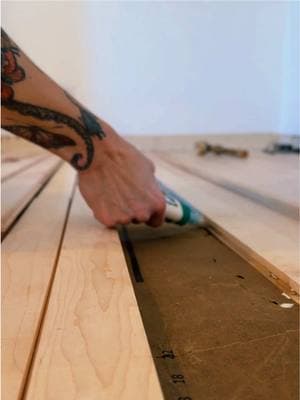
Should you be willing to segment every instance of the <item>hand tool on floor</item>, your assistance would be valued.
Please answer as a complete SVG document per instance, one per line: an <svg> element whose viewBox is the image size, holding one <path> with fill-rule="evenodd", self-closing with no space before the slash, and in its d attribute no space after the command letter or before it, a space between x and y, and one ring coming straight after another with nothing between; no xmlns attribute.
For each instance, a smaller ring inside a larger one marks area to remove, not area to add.
<svg viewBox="0 0 300 400"><path fill-rule="evenodd" d="M295 153L300 153L300 138L299 134L294 136L284 136L280 137L278 141L270 143L264 150L265 153L274 154L280 153L284 154Z"/></svg>
<svg viewBox="0 0 300 400"><path fill-rule="evenodd" d="M165 218L166 222L172 222L178 225L190 225L205 226L206 224L205 217L194 207L186 200L173 191L165 185L159 181L160 188L165 196L166 202L166 209Z"/></svg>
<svg viewBox="0 0 300 400"><path fill-rule="evenodd" d="M248 150L243 149L233 148L229 148L219 145L212 145L206 142L197 142L196 144L197 154L201 156L205 155L209 152L211 152L217 155L229 155L240 158L247 158L249 154Z"/></svg>

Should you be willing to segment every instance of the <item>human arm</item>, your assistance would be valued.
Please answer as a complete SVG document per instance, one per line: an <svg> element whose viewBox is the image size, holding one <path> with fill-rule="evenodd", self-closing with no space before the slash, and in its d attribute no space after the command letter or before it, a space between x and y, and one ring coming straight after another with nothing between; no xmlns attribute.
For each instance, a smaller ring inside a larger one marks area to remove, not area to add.
<svg viewBox="0 0 300 400"><path fill-rule="evenodd" d="M110 227L131 222L145 222L153 226L159 226L163 221L165 206L165 201L154 176L154 168L152 162L136 149L117 134L111 126L93 114L69 95L34 64L2 30L2 66L1 109L2 113L1 124L3 128L15 134L39 145L56 154L69 163L78 170L79 187L83 196L99 221Z"/></svg>

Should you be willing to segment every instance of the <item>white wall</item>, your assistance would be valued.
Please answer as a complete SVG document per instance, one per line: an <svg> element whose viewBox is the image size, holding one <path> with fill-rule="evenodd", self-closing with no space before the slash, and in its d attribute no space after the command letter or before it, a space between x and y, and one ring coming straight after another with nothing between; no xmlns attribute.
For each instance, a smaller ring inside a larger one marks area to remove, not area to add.
<svg viewBox="0 0 300 400"><path fill-rule="evenodd" d="M297 63L299 46L296 37L299 30L299 21L295 15L299 10L299 3L291 2L102 2L41 1L35 2L3 2L3 25L15 40L49 73L96 112L114 125L123 134L150 134L246 132L265 132L298 133L299 77Z"/></svg>
<svg viewBox="0 0 300 400"><path fill-rule="evenodd" d="M12 0L8 1L2 1L2 12L1 19L3 28L32 59L58 82L74 92L82 93L85 87L84 82L88 74L88 65L85 58L85 40L82 33L83 27L86 23L87 19L84 14L86 8L80 3L65 1L17 1Z"/></svg>
<svg viewBox="0 0 300 400"><path fill-rule="evenodd" d="M281 117L279 131L286 134L300 134L300 103L299 99L300 95L300 84L299 80L300 70L300 34L299 30L300 18L300 11L299 2L292 2L290 5L288 10L283 53L283 79L281 113Z"/></svg>

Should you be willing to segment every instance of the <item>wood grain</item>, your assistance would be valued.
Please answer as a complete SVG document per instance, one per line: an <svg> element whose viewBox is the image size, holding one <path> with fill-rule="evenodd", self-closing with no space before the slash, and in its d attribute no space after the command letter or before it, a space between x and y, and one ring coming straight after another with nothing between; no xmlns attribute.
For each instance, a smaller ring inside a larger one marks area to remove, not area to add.
<svg viewBox="0 0 300 400"><path fill-rule="evenodd" d="M95 220L78 192L72 205L46 316L26 396L26 400L74 399L97 400L158 400L163 399L160 386L145 333L117 232L105 228Z"/></svg>
<svg viewBox="0 0 300 400"><path fill-rule="evenodd" d="M299 194L300 186L299 163L298 155L294 154L277 154L271 155L263 153L260 151L251 150L250 155L248 159L237 159L232 157L209 154L202 157L196 155L191 152L187 153L165 153L160 156L165 160L182 169L203 179L239 194L247 197L295 219L299 219Z"/></svg>
<svg viewBox="0 0 300 400"><path fill-rule="evenodd" d="M250 262L266 276L291 295L299 292L300 273L299 268L299 228L298 221L292 219L254 202L185 172L162 160L159 156L152 154L151 157L156 164L158 177L173 189L186 198L207 216L211 228L222 240ZM299 302L298 295L296 298Z"/></svg>
<svg viewBox="0 0 300 400"><path fill-rule="evenodd" d="M46 302L49 288L52 277L69 201L71 196L75 173L71 167L65 165L55 175L40 195L32 203L28 209L2 243L2 392L2 398L6 400L15 400L20 399L30 363Z"/></svg>
<svg viewBox="0 0 300 400"><path fill-rule="evenodd" d="M32 157L36 156L41 155L49 156L49 151L25 139L15 135L8 132L1 128L1 152L2 160L6 158L23 158Z"/></svg>
<svg viewBox="0 0 300 400"><path fill-rule="evenodd" d="M40 162L37 166L33 165L27 169L8 180L2 183L1 198L1 231L6 232L19 214L27 204L35 195L54 172L61 162L57 157L52 156Z"/></svg>
<svg viewBox="0 0 300 400"><path fill-rule="evenodd" d="M1 181L3 182L8 179L29 168L34 165L35 165L46 158L44 155L39 155L41 156L37 156L25 158L9 161L7 161L2 159L1 168Z"/></svg>

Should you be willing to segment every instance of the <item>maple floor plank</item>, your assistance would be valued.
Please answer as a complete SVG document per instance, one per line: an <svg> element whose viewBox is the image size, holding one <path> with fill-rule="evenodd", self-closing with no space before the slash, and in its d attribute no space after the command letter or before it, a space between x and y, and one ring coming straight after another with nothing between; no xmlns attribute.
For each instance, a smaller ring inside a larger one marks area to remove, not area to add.
<svg viewBox="0 0 300 400"><path fill-rule="evenodd" d="M4 160L2 158L1 169L1 180L2 182L6 180L11 178L19 173L23 172L24 170L29 168L32 166L37 164L46 158L48 156L42 155L37 155L39 156L30 157L19 159L10 159Z"/></svg>
<svg viewBox="0 0 300 400"><path fill-rule="evenodd" d="M170 152L161 154L162 158L176 166L203 179L239 194L241 194L253 200L261 203L277 211L296 219L299 219L299 203L300 183L299 160L297 154L278 154L270 155L257 150L250 150L250 156L246 159L239 159L232 157L209 154L201 157L191 152L179 153Z"/></svg>
<svg viewBox="0 0 300 400"><path fill-rule="evenodd" d="M27 376L31 359L41 322L55 265L56 258L62 234L68 206L74 181L75 173L71 167L65 165L58 171L38 197L34 200L11 232L7 235L2 244L2 384L2 398L6 400L15 400L20 399Z"/></svg>
<svg viewBox="0 0 300 400"><path fill-rule="evenodd" d="M119 238L116 231L107 229L97 222L77 191L73 201L60 255L52 291L26 395L26 400L74 399L97 400L163 400L162 393L145 333Z"/></svg>
<svg viewBox="0 0 300 400"><path fill-rule="evenodd" d="M52 156L34 165L2 183L1 188L1 229L2 233L7 231L21 211L22 211L43 185L51 176L62 162L57 157Z"/></svg>

